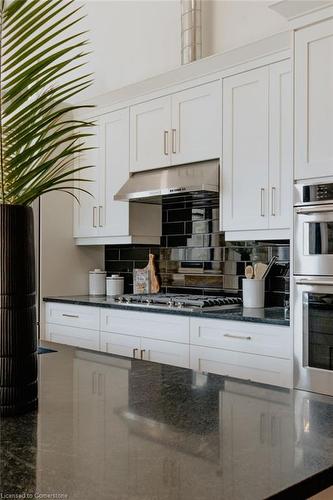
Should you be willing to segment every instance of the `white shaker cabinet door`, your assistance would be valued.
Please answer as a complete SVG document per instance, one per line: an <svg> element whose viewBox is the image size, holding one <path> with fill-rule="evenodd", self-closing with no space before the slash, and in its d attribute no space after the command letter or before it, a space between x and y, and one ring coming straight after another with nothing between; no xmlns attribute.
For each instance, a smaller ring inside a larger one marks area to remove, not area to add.
<svg viewBox="0 0 333 500"><path fill-rule="evenodd" d="M171 163L171 144L170 140L171 112L171 96L166 96L135 105L130 108L130 172L149 170L169 166Z"/></svg>
<svg viewBox="0 0 333 500"><path fill-rule="evenodd" d="M101 342L101 351L103 352L115 354L123 356L129 357L140 358L140 338L128 335L124 335L116 333L105 332L101 332L100 340Z"/></svg>
<svg viewBox="0 0 333 500"><path fill-rule="evenodd" d="M222 94L221 81L217 80L176 93L172 97L172 123L171 138L172 160L172 164L179 164L207 160L221 157L222 151Z"/></svg>
<svg viewBox="0 0 333 500"><path fill-rule="evenodd" d="M101 136L100 153L103 160L101 167L100 200L98 209L99 235L104 237L127 235L129 234L129 203L114 200L114 196L122 186L128 180L129 174L129 108L120 110L100 116L100 125Z"/></svg>
<svg viewBox="0 0 333 500"><path fill-rule="evenodd" d="M329 176L333 176L333 59L333 18L300 30L295 32L295 176L296 180Z"/></svg>
<svg viewBox="0 0 333 500"><path fill-rule="evenodd" d="M87 133L92 133L90 137L85 138L85 147L90 149L77 156L75 160L75 168L91 167L78 172L74 175L78 181L76 184L77 187L88 192L85 192L78 189L74 193L77 198L74 202L74 237L93 237L98 235L99 226L98 221L99 191L99 187L100 171L101 167L100 162L100 144L101 128L99 120L95 120L96 126L86 129ZM84 180L90 180L86 183Z"/></svg>
<svg viewBox="0 0 333 500"><path fill-rule="evenodd" d="M268 194L268 169L269 153L268 149L269 121L269 104L268 100L269 84L269 67L264 67L223 79L223 173L222 177L223 229L227 231L238 230L245 230L268 229L269 219Z"/></svg>
<svg viewBox="0 0 333 500"><path fill-rule="evenodd" d="M270 229L287 229L291 227L292 219L293 159L293 135L292 122L293 118L292 109L292 85L291 60L286 60L270 65L269 96L270 115L269 124L269 226Z"/></svg>
<svg viewBox="0 0 333 500"><path fill-rule="evenodd" d="M154 362L176 366L189 368L189 344L179 344L177 343L164 341L141 338L141 349L142 359Z"/></svg>

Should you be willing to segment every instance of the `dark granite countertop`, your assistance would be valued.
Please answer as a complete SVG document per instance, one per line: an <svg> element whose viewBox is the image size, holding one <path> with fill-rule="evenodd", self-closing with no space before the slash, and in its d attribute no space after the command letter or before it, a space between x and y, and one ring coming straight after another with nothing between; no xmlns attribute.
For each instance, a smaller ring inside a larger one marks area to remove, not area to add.
<svg viewBox="0 0 333 500"><path fill-rule="evenodd" d="M254 322L278 325L289 326L289 319L285 319L284 308L280 307L271 307L260 309L248 309L240 307L231 310L209 311L191 311L179 309L171 309L153 306L135 306L120 304L116 302L112 298L105 296L80 296L44 297L44 302L55 302L111 308L116 308L126 310L150 312L200 317L239 321Z"/></svg>
<svg viewBox="0 0 333 500"><path fill-rule="evenodd" d="M0 420L0 446L1 495L38 494L34 497L76 500L259 500L266 498L304 499L333 484L333 398L297 390L285 390L209 374L199 374L186 369L88 351L61 345L42 343L58 351L39 356L39 410L19 417Z"/></svg>

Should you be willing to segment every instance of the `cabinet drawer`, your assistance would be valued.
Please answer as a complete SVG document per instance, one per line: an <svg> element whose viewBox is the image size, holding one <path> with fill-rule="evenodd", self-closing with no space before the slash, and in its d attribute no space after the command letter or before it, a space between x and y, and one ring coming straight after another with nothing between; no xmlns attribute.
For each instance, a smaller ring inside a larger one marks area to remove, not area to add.
<svg viewBox="0 0 333 500"><path fill-rule="evenodd" d="M190 346L190 368L197 371L214 373L227 376L283 387L292 387L293 383L292 360L283 359L244 353L230 351L222 349L218 349L195 346Z"/></svg>
<svg viewBox="0 0 333 500"><path fill-rule="evenodd" d="M45 340L58 343L94 350L99 350L99 332L95 330L85 329L62 325L48 323L46 325Z"/></svg>
<svg viewBox="0 0 333 500"><path fill-rule="evenodd" d="M141 349L143 353L143 359L164 364L169 364L175 366L184 367L189 368L189 344L184 344L147 339L141 339Z"/></svg>
<svg viewBox="0 0 333 500"><path fill-rule="evenodd" d="M101 312L101 331L111 332L130 335L183 343L189 343L189 318L180 316L166 314L138 312L125 310L113 309L103 309Z"/></svg>
<svg viewBox="0 0 333 500"><path fill-rule="evenodd" d="M190 334L191 344L202 346L227 349L228 350L262 355L288 359L292 359L292 335L290 327L273 325L209 319L191 318L190 323Z"/></svg>
<svg viewBox="0 0 333 500"><path fill-rule="evenodd" d="M46 321L49 323L87 329L98 330L100 325L99 317L100 313L98 307L82 306L73 304L51 303L52 302L46 304Z"/></svg>
<svg viewBox="0 0 333 500"><path fill-rule="evenodd" d="M128 357L140 357L140 338L133 336L107 332L101 332L101 351L115 354Z"/></svg>

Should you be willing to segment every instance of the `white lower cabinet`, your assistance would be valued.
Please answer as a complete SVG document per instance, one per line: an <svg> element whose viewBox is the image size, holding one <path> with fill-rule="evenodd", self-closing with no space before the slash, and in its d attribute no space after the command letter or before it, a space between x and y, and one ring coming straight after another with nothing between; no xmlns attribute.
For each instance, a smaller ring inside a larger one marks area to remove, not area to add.
<svg viewBox="0 0 333 500"><path fill-rule="evenodd" d="M140 348L140 338L134 336L126 335L119 334L110 332L101 332L101 351L115 354L128 357L135 357L139 356Z"/></svg>
<svg viewBox="0 0 333 500"><path fill-rule="evenodd" d="M292 361L273 357L256 355L222 349L218 349L191 345L190 350L190 368L196 371L213 373L251 381L285 387L291 387L293 382L292 375Z"/></svg>
<svg viewBox="0 0 333 500"><path fill-rule="evenodd" d="M47 323L45 333L45 340L57 343L79 347L86 348L84 349L98 350L100 349L99 340L99 331L87 329L61 325L57 324Z"/></svg>
<svg viewBox="0 0 333 500"><path fill-rule="evenodd" d="M169 364L174 366L185 367L189 368L189 345L171 342L141 338L141 347L142 359L143 359L164 364Z"/></svg>
<svg viewBox="0 0 333 500"><path fill-rule="evenodd" d="M45 339L51 341L127 357L192 369L199 372L208 372L256 382L291 388L293 384L293 369L292 332L289 327L283 326L205 318L146 312L56 303L47 303L47 317L49 321L46 326Z"/></svg>

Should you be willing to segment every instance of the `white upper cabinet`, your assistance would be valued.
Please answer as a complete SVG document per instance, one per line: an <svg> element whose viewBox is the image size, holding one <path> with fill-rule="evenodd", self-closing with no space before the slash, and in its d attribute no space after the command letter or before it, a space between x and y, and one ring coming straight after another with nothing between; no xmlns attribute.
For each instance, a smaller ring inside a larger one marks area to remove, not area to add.
<svg viewBox="0 0 333 500"><path fill-rule="evenodd" d="M97 125L91 130L94 135L86 141L86 146L94 148L79 160L82 165L94 165L91 169L83 170L80 174L81 179L89 178L93 182L78 184L84 189L90 192L93 197L79 190L78 195L80 203L74 202L74 235L78 244L144 243L158 243L161 232L161 219L160 206L153 207L143 204L131 204L114 200L114 195L128 179L129 175L129 107L91 118Z"/></svg>
<svg viewBox="0 0 333 500"><path fill-rule="evenodd" d="M322 22L318 23L295 32L295 179L304 179L333 176L333 51L333 18Z"/></svg>
<svg viewBox="0 0 333 500"><path fill-rule="evenodd" d="M167 96L142 103L131 107L130 116L131 127L130 134L130 168L131 172L147 170L169 166L171 162L170 137L171 111L171 97Z"/></svg>
<svg viewBox="0 0 333 500"><path fill-rule="evenodd" d="M115 201L114 196L117 192L127 180L129 175L129 151L128 144L129 122L129 110L127 108L122 110L113 112L100 117L101 136L100 156L104 165L101 169L99 220L100 227L99 234L105 236L117 236L129 234L129 204L123 202Z"/></svg>
<svg viewBox="0 0 333 500"><path fill-rule="evenodd" d="M75 162L75 168L79 168L89 166L89 169L84 169L76 173L76 178L80 180L89 180L89 182L79 182L75 185L81 189L74 192L77 200L74 200L74 237L93 237L98 235L98 216L99 194L99 180L100 176L99 161L100 153L99 149L100 141L100 124L97 119L96 126L86 130L93 135L85 139L85 148L91 148L78 157Z"/></svg>
<svg viewBox="0 0 333 500"><path fill-rule="evenodd" d="M222 145L221 140L222 116L221 112L222 108L222 96L221 81L219 80L179 92L172 96L172 128L171 133L172 155L172 164L179 164L200 161L217 158L221 156Z"/></svg>
<svg viewBox="0 0 333 500"><path fill-rule="evenodd" d="M222 189L223 211L223 227L224 231L255 229L264 229L268 227L268 164L269 154L268 150L269 120L268 98L269 86L269 67L264 67L224 79L223 84L223 174Z"/></svg>
<svg viewBox="0 0 333 500"><path fill-rule="evenodd" d="M185 163L211 159L220 157L222 152L221 129L222 118L221 113L221 80L196 86L165 97L159 98L132 106L130 116L130 171L134 172L147 170Z"/></svg>
<svg viewBox="0 0 333 500"><path fill-rule="evenodd" d="M293 172L293 127L292 104L292 83L291 60L285 60L270 66L269 95L269 104L270 108L269 113L269 229L287 229L291 227L292 219Z"/></svg>
<svg viewBox="0 0 333 500"><path fill-rule="evenodd" d="M223 164L222 187L222 229L229 232L289 229L291 224L292 202L292 88L290 60L286 60L267 66L223 79ZM267 237L271 237L271 233L267 233ZM242 234L246 239L246 232Z"/></svg>

